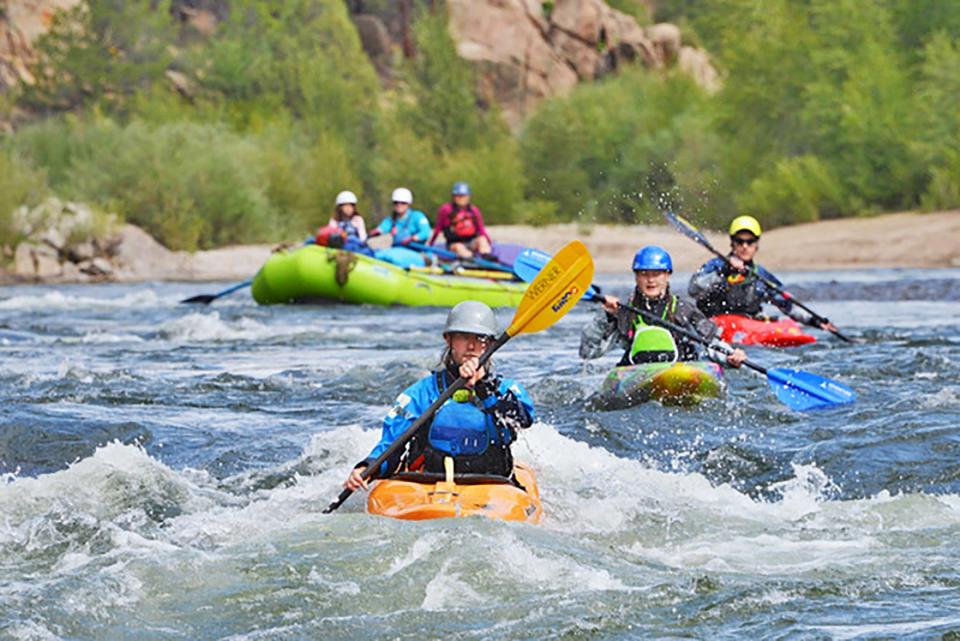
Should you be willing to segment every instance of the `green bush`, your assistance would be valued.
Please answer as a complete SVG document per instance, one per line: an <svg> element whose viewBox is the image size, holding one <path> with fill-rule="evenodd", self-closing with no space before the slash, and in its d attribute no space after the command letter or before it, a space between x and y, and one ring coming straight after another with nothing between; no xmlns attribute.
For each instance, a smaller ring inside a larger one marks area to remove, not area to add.
<svg viewBox="0 0 960 641"><path fill-rule="evenodd" d="M471 186L475 202L484 213L485 219L492 224L511 222L521 215L524 186L523 169L516 142L507 136L480 139L477 144L452 151L439 150L429 138L404 125L405 113L401 113L406 106L383 116L378 138L379 142L374 163L375 183L379 189L374 199L384 214L390 210L389 196L393 188L404 185L414 192L415 206L423 210L435 223L435 212L440 205L450 200L450 188L455 181L467 181Z"/></svg>
<svg viewBox="0 0 960 641"><path fill-rule="evenodd" d="M86 121L67 121L44 123L35 132L25 131L18 141L27 153L57 169L57 181L50 183L56 192L68 198L97 204L108 210L120 213L129 221L142 226L170 248L194 249L232 243L268 240L276 227L276 213L266 195L269 184L263 155L254 140L230 132L220 125L207 125L183 122L157 126L136 122L124 127L111 120L102 118ZM52 144L59 135L59 145Z"/></svg>
<svg viewBox="0 0 960 641"><path fill-rule="evenodd" d="M13 215L15 210L22 206L32 207L42 201L49 194L44 173L38 170L12 150L5 148L0 150L0 247L11 247L20 240L18 231L13 224Z"/></svg>
<svg viewBox="0 0 960 641"><path fill-rule="evenodd" d="M420 137L430 141L437 152L452 151L494 143L508 133L496 113L485 113L478 106L475 75L469 63L458 56L448 25L448 17L445 10L419 10L414 25L417 53L412 62L401 72L410 89L409 99L398 102L397 113L399 123L408 127Z"/></svg>
<svg viewBox="0 0 960 641"><path fill-rule="evenodd" d="M22 86L21 105L47 113L72 110L85 105L101 103L118 112L124 111L131 96L155 82L162 81L164 72L172 61L171 48L176 36L175 27L171 21L169 3L150 0L87 0L72 9L55 13L51 29L37 40L36 59L31 70L37 82Z"/></svg>
<svg viewBox="0 0 960 641"><path fill-rule="evenodd" d="M956 149L944 152L943 163L930 169L930 181L921 199L921 205L924 210L949 209L960 207L960 153Z"/></svg>
<svg viewBox="0 0 960 641"><path fill-rule="evenodd" d="M711 119L705 110L707 96L687 78L673 73L661 78L641 72L626 72L619 76L594 85L578 87L569 97L550 100L529 120L521 138L521 153L528 178L526 198L556 201L561 220L589 220L634 223L659 219L659 211L665 207L678 208L701 201L704 190L714 190L717 139L710 131Z"/></svg>
<svg viewBox="0 0 960 641"><path fill-rule="evenodd" d="M822 217L833 217L841 208L842 188L825 163L812 155L780 160L771 170L755 179L745 197L741 199L742 211L748 211L762 220L765 227L772 227L786 224L817 221Z"/></svg>

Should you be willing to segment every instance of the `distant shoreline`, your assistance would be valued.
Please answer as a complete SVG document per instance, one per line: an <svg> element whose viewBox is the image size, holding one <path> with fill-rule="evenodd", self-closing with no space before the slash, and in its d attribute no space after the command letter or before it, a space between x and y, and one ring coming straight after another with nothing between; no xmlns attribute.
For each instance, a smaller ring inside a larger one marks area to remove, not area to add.
<svg viewBox="0 0 960 641"><path fill-rule="evenodd" d="M757 260L773 270L825 270L879 268L941 268L960 267L960 210L931 213L897 213L868 217L846 218L777 228L763 234ZM562 224L538 228L527 226L492 226L489 231L495 239L533 246L552 252L573 238L581 238L593 255L597 271L603 273L627 271L634 253L645 244L658 244L671 254L676 271L693 271L712 256L708 251L668 226L631 226ZM717 251L726 252L730 247L725 233L706 232Z"/></svg>
<svg viewBox="0 0 960 641"><path fill-rule="evenodd" d="M878 268L960 268L960 210L925 214L901 213L859 218L847 218L778 228L763 234L758 261L773 270L832 270ZM536 227L525 225L489 226L489 232L495 240L521 244L553 252L574 238L581 239L592 253L598 273L627 272L634 252L645 244L659 244L671 253L676 271L694 271L711 256L705 249L667 226L589 225L569 223ZM132 226L126 226L124 232L131 239L124 259L130 267L117 272L114 282L140 282L158 280L199 282L241 280L251 277L269 256L275 245L251 245L227 247L193 253L169 251ZM0 284L50 284L72 282L64 278L24 279L0 271ZM726 251L728 244L724 233L708 231L707 235L718 250Z"/></svg>

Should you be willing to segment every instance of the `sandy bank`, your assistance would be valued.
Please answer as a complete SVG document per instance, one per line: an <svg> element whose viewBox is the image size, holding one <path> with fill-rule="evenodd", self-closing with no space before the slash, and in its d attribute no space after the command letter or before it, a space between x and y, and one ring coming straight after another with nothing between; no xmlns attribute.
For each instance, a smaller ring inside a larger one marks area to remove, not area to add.
<svg viewBox="0 0 960 641"><path fill-rule="evenodd" d="M902 267L934 268L941 267L960 267L960 214L960 210L927 214L904 213L820 222L774 229L764 234L758 259L773 270L803 270ZM580 238L593 254L598 272L627 271L634 252L644 244L658 244L670 251L677 271L693 271L710 256L707 251L668 226L628 226L561 224L544 227L518 226L491 226L490 231L495 240L518 243L552 252L574 238ZM193 253L168 251L139 228L127 225L120 231L123 238L117 258L118 267L108 280L123 282L162 280L215 281L242 280L251 277L269 256L274 245L235 246ZM708 236L715 247L725 252L728 244L724 233L709 231ZM19 279L0 273L0 282L25 282ZM65 278L46 278L30 282L66 282Z"/></svg>
<svg viewBox="0 0 960 641"><path fill-rule="evenodd" d="M758 259L767 267L777 270L804 270L891 267L960 267L960 210L927 214L901 213L865 218L851 218L778 228L764 234ZM711 256L707 251L669 226L621 226L599 225L591 227L570 224L535 228L524 226L499 226L490 228L494 238L536 247L552 252L573 238L578 238L586 244L594 258L598 272L609 272L627 270L635 250L646 244L658 244L670 251L677 271L693 271ZM725 251L730 247L725 233L708 231L707 236L718 250Z"/></svg>

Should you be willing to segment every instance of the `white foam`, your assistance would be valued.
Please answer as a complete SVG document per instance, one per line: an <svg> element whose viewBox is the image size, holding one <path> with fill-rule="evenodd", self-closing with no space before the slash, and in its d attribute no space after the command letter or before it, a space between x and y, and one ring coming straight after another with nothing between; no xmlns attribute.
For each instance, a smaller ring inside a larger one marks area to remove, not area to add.
<svg viewBox="0 0 960 641"><path fill-rule="evenodd" d="M425 589L425 593L421 608L427 611L437 611L460 608L467 608L487 600L474 590L454 572L449 571L450 561L444 563L443 567L428 583Z"/></svg>
<svg viewBox="0 0 960 641"><path fill-rule="evenodd" d="M160 299L154 291L149 289L144 289L114 298L107 298L67 295L59 291L49 291L39 295L32 295L14 296L5 300L0 300L0 309L9 310L71 310L79 307L86 308L114 308L118 309L152 307L169 304L171 302Z"/></svg>
<svg viewBox="0 0 960 641"><path fill-rule="evenodd" d="M159 332L165 339L177 342L204 342L255 341L303 335L331 334L339 337L358 336L363 334L362 328L349 326L337 326L326 330L316 325L295 325L286 323L280 327L266 325L250 318L242 317L235 320L223 320L217 311L206 313L191 313L177 319L165 322L159 328Z"/></svg>
<svg viewBox="0 0 960 641"><path fill-rule="evenodd" d="M960 405L960 393L958 393L959 388L955 386L948 386L940 389L936 393L922 396L919 403L920 407L927 409Z"/></svg>

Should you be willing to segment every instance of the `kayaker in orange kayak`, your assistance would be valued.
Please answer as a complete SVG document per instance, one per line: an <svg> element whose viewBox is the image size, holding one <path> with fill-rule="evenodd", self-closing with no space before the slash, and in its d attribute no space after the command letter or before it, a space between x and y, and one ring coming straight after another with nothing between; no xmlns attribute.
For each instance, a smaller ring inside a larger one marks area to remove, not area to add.
<svg viewBox="0 0 960 641"><path fill-rule="evenodd" d="M625 350L619 365L633 365L645 363L699 360L698 344L683 335L653 324L648 324L637 314L620 305L619 299L605 294L603 298L603 308L581 333L580 356L585 359L598 358L615 347ZM670 292L669 277L672 272L672 259L664 249L652 245L641 248L635 255L632 266L635 276L636 287L629 302L630 306L639 308L667 321L694 331L709 340L719 343L718 328L691 303ZM737 368L748 358L743 350L735 349L728 356L717 350L709 350L708 358Z"/></svg>
<svg viewBox="0 0 960 641"><path fill-rule="evenodd" d="M404 390L383 422L381 439L366 459L357 464L343 485L348 489L367 488L367 483L361 476L362 471L383 452L460 376L468 379L467 387L456 392L411 440L403 454L383 464L377 476L384 479L397 470L444 473L444 458L452 457L456 473L472 473L512 477L514 467L510 447L520 429L528 428L534 421L533 403L524 388L514 381L494 374L487 368L478 366L480 355L499 333L493 310L479 301L464 301L452 308L447 317L443 333L446 344L437 370Z"/></svg>
<svg viewBox="0 0 960 641"><path fill-rule="evenodd" d="M816 325L812 315L794 305L790 299L763 282L763 277L780 287L782 283L772 274L754 261L762 231L759 221L750 215L740 215L732 221L729 228L731 251L725 260L718 256L705 263L691 278L687 291L696 302L698 308L708 316L734 314L755 318L761 315L763 303L772 303L783 313L797 322L830 331L838 330L829 320Z"/></svg>

